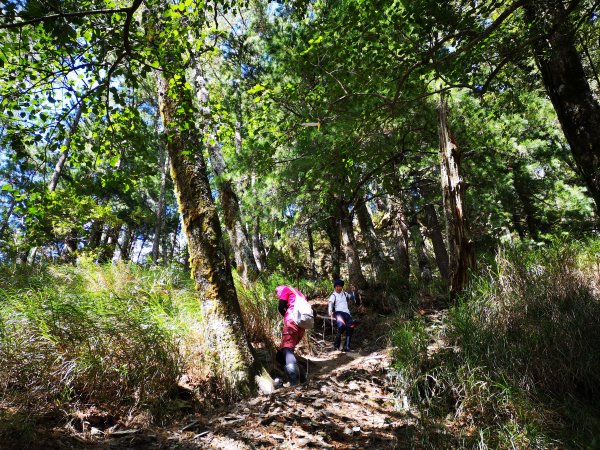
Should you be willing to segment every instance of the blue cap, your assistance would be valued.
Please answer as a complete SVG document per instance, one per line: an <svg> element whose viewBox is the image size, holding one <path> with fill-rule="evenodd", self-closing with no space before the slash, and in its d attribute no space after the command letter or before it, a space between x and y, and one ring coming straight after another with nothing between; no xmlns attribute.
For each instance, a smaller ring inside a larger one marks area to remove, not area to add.
<svg viewBox="0 0 600 450"><path fill-rule="evenodd" d="M337 280L334 280L333 284L334 288L337 286L344 286L344 281L340 279L335 279Z"/></svg>

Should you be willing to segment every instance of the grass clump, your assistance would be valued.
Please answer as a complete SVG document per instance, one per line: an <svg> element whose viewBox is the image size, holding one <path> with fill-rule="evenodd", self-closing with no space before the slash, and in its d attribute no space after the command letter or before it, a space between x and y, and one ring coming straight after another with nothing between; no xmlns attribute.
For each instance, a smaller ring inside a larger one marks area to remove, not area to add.
<svg viewBox="0 0 600 450"><path fill-rule="evenodd" d="M81 405L98 405L116 414L121 410L159 410L175 390L184 365L179 343L181 328L177 322L181 313L192 302L193 294L178 275L165 269L145 269L125 264L101 266L84 264L77 267L59 266L25 274L4 267L0 291L0 389L5 410L43 410Z"/></svg>
<svg viewBox="0 0 600 450"><path fill-rule="evenodd" d="M555 243L546 247L533 249L513 247L500 250L494 265L481 272L457 304L451 307L441 327L435 330L431 322L424 327L421 320L398 325L393 341L396 345L395 370L399 391L419 408L422 432L420 445L434 447L441 444L465 448L598 448L594 436L600 425L600 340L600 301L594 255L597 244Z"/></svg>

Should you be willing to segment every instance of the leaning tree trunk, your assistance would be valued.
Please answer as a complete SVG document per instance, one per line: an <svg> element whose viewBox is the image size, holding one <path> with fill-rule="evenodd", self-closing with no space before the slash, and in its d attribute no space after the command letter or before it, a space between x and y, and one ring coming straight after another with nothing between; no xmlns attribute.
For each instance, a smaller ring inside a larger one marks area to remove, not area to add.
<svg viewBox="0 0 600 450"><path fill-rule="evenodd" d="M155 42L162 57L160 63L163 70L156 74L160 112L166 136L167 148L171 163L171 177L174 182L179 209L183 219L183 230L187 238L192 275L201 301L204 318L207 355L211 355L211 372L224 381L226 389L245 395L251 388L254 359L242 319L241 311L233 281L230 265L224 252L220 225L208 178L206 165L202 152L202 140L195 121L192 94L186 84L185 77L174 76L172 67L178 67L177 53L170 42Z"/></svg>
<svg viewBox="0 0 600 450"><path fill-rule="evenodd" d="M425 224L426 236L431 240L437 265L443 280L448 280L449 268L448 252L447 252L442 233L435 208L433 204L429 203L423 208L425 219Z"/></svg>
<svg viewBox="0 0 600 450"><path fill-rule="evenodd" d="M360 227L366 246L368 255L371 261L373 269L375 282L378 284L382 282L389 271L389 269L380 240L377 236L370 212L368 210L366 203L364 199L360 199L357 203L355 209Z"/></svg>
<svg viewBox="0 0 600 450"><path fill-rule="evenodd" d="M452 299L466 287L470 270L474 269L475 261L472 241L470 235L463 202L465 184L460 172L460 154L459 149L448 127L447 118L447 99L442 93L438 110L438 118L441 164L441 181L447 232L449 256L449 294Z"/></svg>
<svg viewBox="0 0 600 450"><path fill-rule="evenodd" d="M600 107L586 77L580 55L575 45L575 27L568 16L563 0L530 0L525 3L526 19L534 36L541 36L533 44L534 55L542 76L544 85L556 112L580 174L585 182L590 193L595 202L597 211L600 212Z"/></svg>
<svg viewBox="0 0 600 450"><path fill-rule="evenodd" d="M340 215L340 225L344 250L348 267L348 274L350 285L354 286L358 289L366 289L368 284L363 274L361 263L355 237L353 226L352 219L344 202L339 199L338 204Z"/></svg>

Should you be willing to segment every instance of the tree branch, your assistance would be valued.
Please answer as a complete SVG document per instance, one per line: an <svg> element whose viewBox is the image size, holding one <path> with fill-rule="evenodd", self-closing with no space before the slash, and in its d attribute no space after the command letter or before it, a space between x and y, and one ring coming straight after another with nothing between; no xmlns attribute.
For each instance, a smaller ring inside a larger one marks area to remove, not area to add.
<svg viewBox="0 0 600 450"><path fill-rule="evenodd" d="M93 10L74 12L67 12L45 16L23 21L6 24L0 24L0 29L4 29L21 28L25 26L55 20L62 18L70 18L83 17L97 15L122 13L123 12L128 13L131 9L131 7L127 8Z"/></svg>

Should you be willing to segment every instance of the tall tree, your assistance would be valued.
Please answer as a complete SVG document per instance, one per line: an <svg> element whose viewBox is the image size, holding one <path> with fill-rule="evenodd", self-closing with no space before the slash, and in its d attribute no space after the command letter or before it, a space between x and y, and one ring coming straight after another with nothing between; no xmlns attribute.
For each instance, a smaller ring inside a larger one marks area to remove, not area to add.
<svg viewBox="0 0 600 450"><path fill-rule="evenodd" d="M180 14L175 14L174 6L164 4L155 10L147 27L147 34L155 36L153 49L162 71L156 73L160 109L167 142L167 148L171 166L171 176L175 185L179 207L183 220L183 230L187 237L189 257L192 273L199 295L207 326L207 345L215 358L213 370L221 376L232 389L241 394L248 392L252 384L252 367L254 363L251 347L246 334L229 264L223 247L220 224L208 179L206 164L202 153L203 141L194 116L195 109L189 84L185 79L182 63L182 47L175 45L179 40Z"/></svg>

